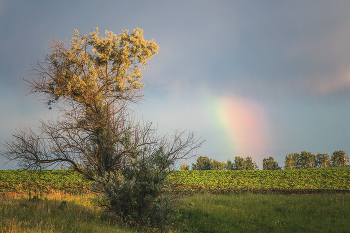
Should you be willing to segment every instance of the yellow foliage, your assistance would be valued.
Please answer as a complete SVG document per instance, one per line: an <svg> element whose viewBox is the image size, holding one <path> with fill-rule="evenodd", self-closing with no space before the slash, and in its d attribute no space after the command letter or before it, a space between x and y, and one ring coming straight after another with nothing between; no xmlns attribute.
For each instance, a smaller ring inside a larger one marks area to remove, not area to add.
<svg viewBox="0 0 350 233"><path fill-rule="evenodd" d="M133 100L136 94L145 84L141 82L142 72L139 65L144 67L149 63L145 62L158 52L158 46L153 40L149 41L145 40L143 36L143 30L136 28L130 35L127 30L118 35L109 31L105 31L106 37L99 37L98 27L89 34L80 35L77 29L74 35L70 42L70 47L65 43L59 40L53 40L49 46L50 51L46 58L45 66L39 66L39 70L44 72L37 73L40 79L30 81L34 91L48 93L52 98L51 102L57 102L61 96L70 99L85 106L90 104L97 99L102 99L105 101L112 101L119 99Z"/></svg>

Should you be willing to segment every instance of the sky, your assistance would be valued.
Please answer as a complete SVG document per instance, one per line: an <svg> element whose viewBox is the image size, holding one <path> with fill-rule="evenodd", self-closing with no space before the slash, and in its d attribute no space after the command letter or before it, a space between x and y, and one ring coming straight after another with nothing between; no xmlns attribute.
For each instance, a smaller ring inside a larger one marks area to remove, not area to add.
<svg viewBox="0 0 350 233"><path fill-rule="evenodd" d="M24 127L38 128L38 119L47 120L58 116L57 111L48 109L41 97L28 94L28 87L20 78L30 78L31 65L44 60L48 43L53 39L71 39L75 28L81 33L89 33L98 27L102 37L105 30L119 34L124 30L143 29L145 40L154 39L160 50L150 61L143 73L145 99L135 107L137 114L157 126L160 133L172 135L177 129L190 130L206 141L196 153L221 161L234 160L235 156L251 156L261 170L263 158L273 157L283 167L286 154L307 151L315 154L319 152L330 154L336 150L350 151L350 13L350 1L329 0L287 1L274 0L268 1L248 0L210 1L201 0L153 1L104 1L81 0L72 1L16 0L0 0L0 144L11 141L12 133ZM6 158L0 157L0 169L18 169L17 163L7 163ZM188 164L195 162L193 158L186 160Z"/></svg>

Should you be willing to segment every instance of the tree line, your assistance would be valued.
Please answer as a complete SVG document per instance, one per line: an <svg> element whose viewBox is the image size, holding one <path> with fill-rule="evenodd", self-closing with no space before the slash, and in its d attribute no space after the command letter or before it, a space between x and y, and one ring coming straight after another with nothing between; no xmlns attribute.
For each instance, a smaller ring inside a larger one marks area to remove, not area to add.
<svg viewBox="0 0 350 233"><path fill-rule="evenodd" d="M335 167L339 167L346 166L349 162L349 158L346 151L341 150L339 151L334 151L330 156L326 153L318 153L315 155L310 152L303 151L299 154L300 153L291 153L286 155L283 169L287 170L290 169L320 168ZM229 159L225 162L218 161L210 158L206 156L199 156L196 161L196 162L189 165L185 162L180 165L180 170L248 170L258 170L258 166L257 166L255 161L249 156L245 158L238 156L237 155L233 161ZM263 158L263 170L280 170L282 169L274 159L273 157Z"/></svg>
<svg viewBox="0 0 350 233"><path fill-rule="evenodd" d="M212 159L206 156L199 156L196 161L196 162L191 164L191 170L258 170L258 165L257 167L255 160L254 162L250 156L249 156L245 158L238 156L237 155L233 161L232 161L228 159L227 162L223 162ZM180 170L190 170L190 166L185 163L187 162L184 162L184 163L180 165Z"/></svg>
<svg viewBox="0 0 350 233"><path fill-rule="evenodd" d="M318 153L315 155L310 152L303 151L299 154L300 153L291 153L285 156L285 164L284 169L293 169L316 168L339 167L346 166L349 162L349 158L346 151L341 150L339 151L334 151L330 156L326 153Z"/></svg>

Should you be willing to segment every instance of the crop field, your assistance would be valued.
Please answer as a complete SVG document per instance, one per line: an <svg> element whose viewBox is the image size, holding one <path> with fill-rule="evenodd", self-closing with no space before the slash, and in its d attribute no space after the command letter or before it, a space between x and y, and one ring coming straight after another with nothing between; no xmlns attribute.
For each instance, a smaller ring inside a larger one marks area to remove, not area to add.
<svg viewBox="0 0 350 233"><path fill-rule="evenodd" d="M225 171L219 170L197 171L171 171L168 176L166 182L171 188L172 192L195 193L205 192L217 194L222 193L231 193L243 191L260 192L298 193L325 192L333 191L338 192L350 192L350 167L343 168L315 169L279 170L253 170ZM89 191L89 182L81 175L75 172L68 170L45 170L41 171L23 170L0 170L0 193L9 192L14 192L18 193L32 191L39 191L48 193L55 191L62 191L72 193L83 193Z"/></svg>
<svg viewBox="0 0 350 233"><path fill-rule="evenodd" d="M44 170L40 171L26 170L0 170L0 193L9 192L21 193L25 192L34 191L32 192L39 191L48 193L56 191L62 191L70 193L83 193L89 191L89 182L82 175L72 171L68 170Z"/></svg>
<svg viewBox="0 0 350 233"><path fill-rule="evenodd" d="M277 170L245 170L225 171L219 170L197 171L174 171L169 174L167 180L173 191L180 192L192 192L227 193L241 191L261 192L302 193L335 191L344 192L350 192L350 170L347 166L346 168L314 169Z"/></svg>

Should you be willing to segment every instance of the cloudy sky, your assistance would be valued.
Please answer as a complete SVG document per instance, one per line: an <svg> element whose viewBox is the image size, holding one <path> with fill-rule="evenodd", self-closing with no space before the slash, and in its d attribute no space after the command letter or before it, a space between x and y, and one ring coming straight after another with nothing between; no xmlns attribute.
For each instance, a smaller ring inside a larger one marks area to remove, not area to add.
<svg viewBox="0 0 350 233"><path fill-rule="evenodd" d="M336 150L350 151L350 1L324 0L294 1L232 1L196 1L90 1L0 0L0 143L10 140L12 132L25 126L37 127L37 119L48 119L58 116L54 109L49 111L38 96L27 95L27 87L20 78L28 78L31 67L37 60L42 61L51 38L70 39L75 29L88 33L98 27L101 35L106 30L119 34L126 29L131 31L137 27L143 29L145 38L149 41L153 38L159 47L159 53L151 59L143 77L145 100L135 107L139 115L157 125L160 132L172 134L176 129L190 129L207 141L197 153L223 162L238 156L251 156L262 170L262 159L272 156L283 166L286 154L301 151L331 153ZM17 165L11 163L4 165L5 159L0 157L0 169L16 169Z"/></svg>

